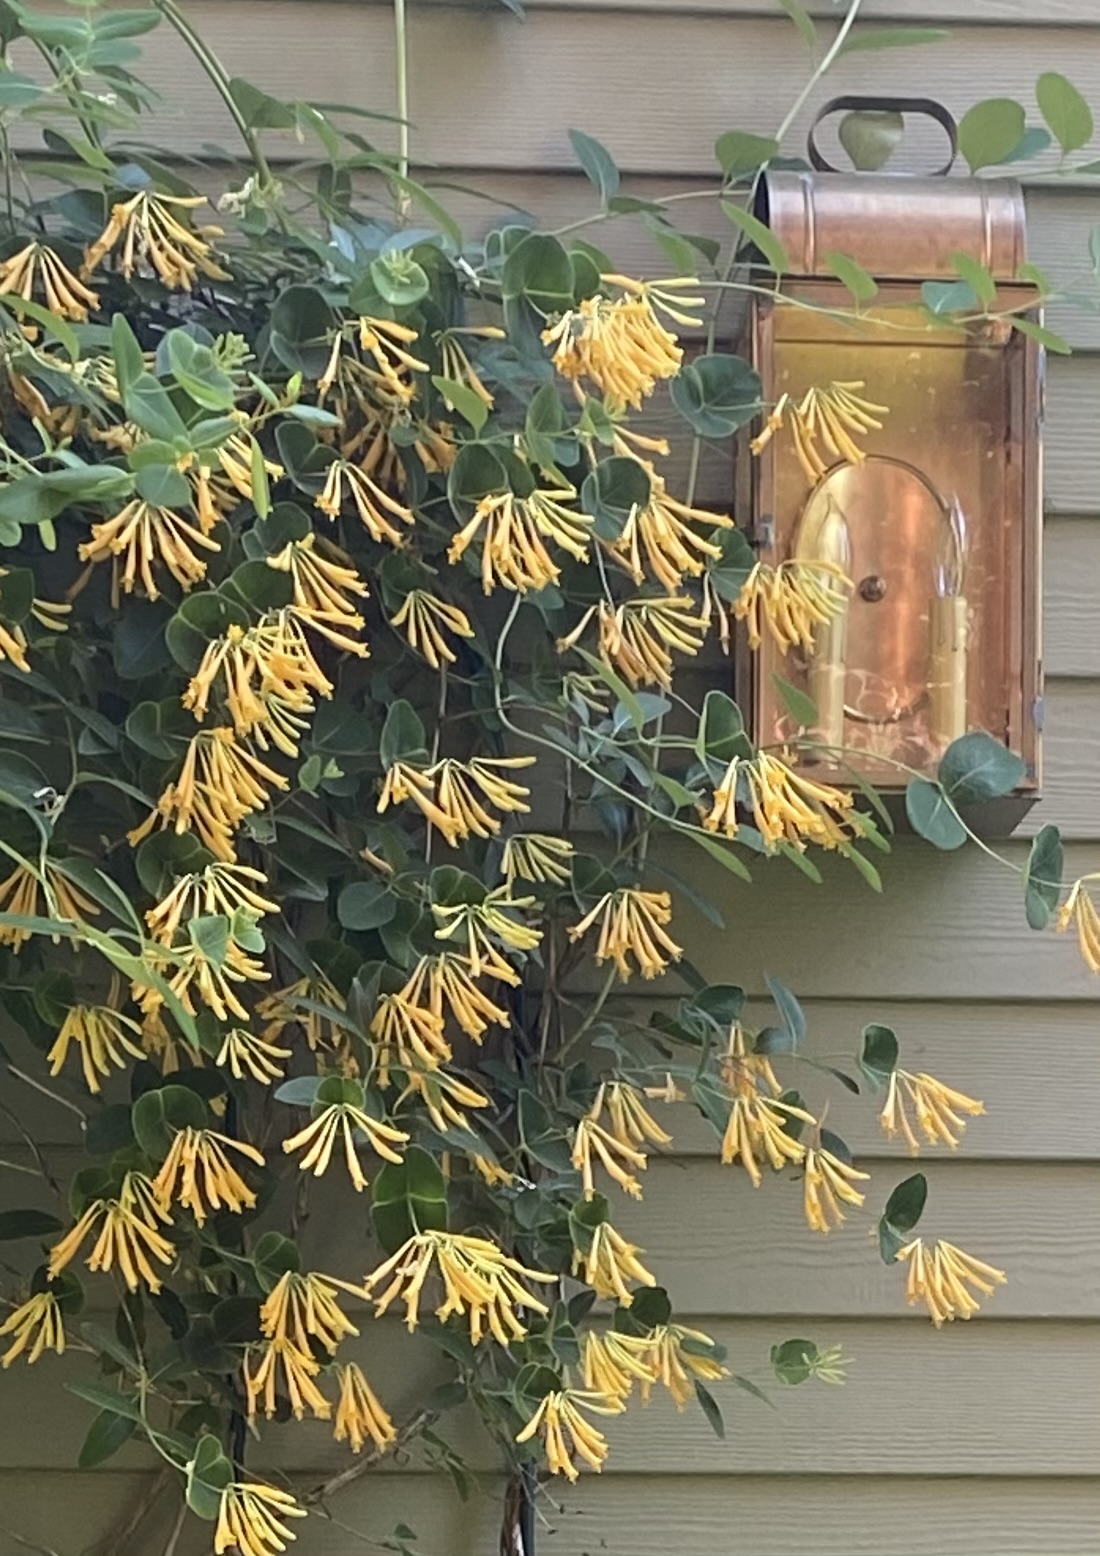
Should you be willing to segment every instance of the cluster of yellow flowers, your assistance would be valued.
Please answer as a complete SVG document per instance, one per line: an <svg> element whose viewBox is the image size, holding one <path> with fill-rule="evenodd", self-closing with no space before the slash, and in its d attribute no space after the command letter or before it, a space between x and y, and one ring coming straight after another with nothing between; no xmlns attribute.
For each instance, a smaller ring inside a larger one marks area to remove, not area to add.
<svg viewBox="0 0 1100 1556"><path fill-rule="evenodd" d="M605 894L579 923L567 930L570 941L581 939L594 924L600 926L595 958L598 965L612 959L620 979L625 982L632 975L631 956L635 960L643 978L651 979L665 972L670 963L680 959L682 951L663 928L671 921L671 898L668 892L647 891L637 887L624 887Z"/></svg>
<svg viewBox="0 0 1100 1556"><path fill-rule="evenodd" d="M468 764L448 757L421 769L407 762L396 762L387 770L377 808L383 814L391 805L410 800L452 847L471 836L487 838L500 832L501 822L486 809L483 800L504 814L530 812L528 789L501 776L501 771L529 767L536 760L532 755L502 758L473 758Z"/></svg>
<svg viewBox="0 0 1100 1556"><path fill-rule="evenodd" d="M777 757L761 751L753 758L733 758L715 791L711 810L703 815L703 826L709 831L723 831L728 838L736 837L740 829L737 811L739 802L747 803L766 849L772 852L779 843L787 843L803 851L810 842L825 849L844 849L861 835L861 819L855 811L852 793L805 777ZM739 794L739 779L744 787Z"/></svg>
<svg viewBox="0 0 1100 1556"><path fill-rule="evenodd" d="M638 409L660 381L677 376L684 356L675 334L663 327L658 311L682 325L699 327L703 320L683 310L703 306L703 297L681 295L699 286L694 276L662 280L660 287L618 274L608 274L600 278L607 284L618 288L625 294L613 300L599 294L583 300L575 310L568 310L542 333L543 342L554 347L553 362L556 369L567 380L587 379L602 393L606 406L614 415L630 408Z"/></svg>
<svg viewBox="0 0 1100 1556"><path fill-rule="evenodd" d="M940 1240L930 1249L918 1237L898 1250L897 1259L908 1264L907 1295L910 1305L924 1302L936 1327L956 1318L969 1319L981 1307L969 1287L987 1296L1007 1280L1004 1272L971 1256L948 1242Z"/></svg>
<svg viewBox="0 0 1100 1556"><path fill-rule="evenodd" d="M787 392L782 395L770 414L760 435L751 443L751 451L758 456L788 419L794 451L808 481L814 485L826 472L828 467L818 448L820 441L834 458L860 465L866 456L855 440L883 427L881 417L889 413L889 407L872 403L856 392L864 389L864 381L835 381L823 386L812 386L797 404Z"/></svg>
<svg viewBox="0 0 1100 1556"><path fill-rule="evenodd" d="M630 1197L642 1198L641 1187L631 1170L644 1170L647 1165L646 1145L664 1147L672 1144L672 1138L656 1121L645 1105L642 1097L657 1095L667 1102L679 1100L682 1096L669 1079L666 1089L652 1088L644 1091L622 1080L601 1082L593 1104L575 1130L572 1148L572 1166L582 1174L582 1193L587 1200L595 1195L593 1156L600 1162L611 1177Z"/></svg>

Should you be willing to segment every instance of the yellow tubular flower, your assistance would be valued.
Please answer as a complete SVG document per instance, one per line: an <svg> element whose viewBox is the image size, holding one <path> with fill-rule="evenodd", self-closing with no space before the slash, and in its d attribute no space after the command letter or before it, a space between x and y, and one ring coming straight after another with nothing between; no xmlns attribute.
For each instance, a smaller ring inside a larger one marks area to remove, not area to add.
<svg viewBox="0 0 1100 1556"><path fill-rule="evenodd" d="M324 488L313 504L332 520L340 514L345 501L345 490L362 522L373 540L401 548L406 537L389 520L394 519L405 525L414 524L414 515L408 507L390 496L364 469L345 459L337 459L329 467Z"/></svg>
<svg viewBox="0 0 1100 1556"><path fill-rule="evenodd" d="M556 1276L528 1269L485 1238L441 1231L416 1232L397 1252L365 1278L365 1291L372 1296L384 1282L389 1282L375 1298L376 1316L381 1316L398 1297L405 1303L407 1328L411 1331L418 1326L421 1291L434 1265L443 1284L443 1301L435 1311L441 1322L454 1313L468 1316L471 1340L475 1345L489 1333L504 1347L527 1334L516 1309L527 1309L545 1316L549 1307L522 1284L524 1280L554 1284Z"/></svg>
<svg viewBox="0 0 1100 1556"><path fill-rule="evenodd" d="M42 884L37 874L26 864L20 862L0 884L0 912L30 917L41 916L39 893ZM99 906L86 897L50 860L45 864L45 877L53 897L57 918L75 922L100 914ZM2 926L0 930L0 944L7 944L17 955L23 944L32 939L33 931L16 926ZM61 935L51 935L53 943L60 944Z"/></svg>
<svg viewBox="0 0 1100 1556"><path fill-rule="evenodd" d="M252 469L256 440L250 431L231 435L218 449L216 455L222 473L237 496L247 501L254 500ZM281 479L284 473L283 466L261 455L265 474L273 481Z"/></svg>
<svg viewBox="0 0 1100 1556"><path fill-rule="evenodd" d="M175 949L171 954L171 963L166 969L168 985L190 1015L195 1013L194 994L213 1012L219 1021L226 1022L232 1017L248 1021L250 1013L236 993L236 986L252 981L268 981L272 975L256 958L249 955L231 938L220 966L209 959L199 946L191 945ZM163 997L155 988L140 988L137 996L140 1007L146 1015L162 1003Z"/></svg>
<svg viewBox="0 0 1100 1556"><path fill-rule="evenodd" d="M166 896L144 915L152 939L161 945L172 946L182 926L186 928L191 918L219 914L231 919L239 909L257 917L279 911L279 904L261 895L255 887L267 884L267 876L256 868L236 863L217 862L199 871L179 877Z"/></svg>
<svg viewBox="0 0 1100 1556"><path fill-rule="evenodd" d="M197 552L217 553L222 548L201 530L172 510L134 498L111 518L92 525L90 540L77 547L80 560L96 563L123 557L121 587L125 593L132 593L139 581L150 601L158 599L160 594L154 570L163 565L185 593L206 576L207 563Z"/></svg>
<svg viewBox="0 0 1100 1556"><path fill-rule="evenodd" d="M607 1416L621 1413L624 1408L623 1400L616 1395L590 1391L563 1390L550 1393L543 1398L534 1414L514 1439L518 1443L524 1443L539 1435L543 1438L549 1472L563 1475L571 1482L577 1481L580 1474L573 1458L580 1458L597 1472L601 1471L608 1452L607 1439L583 1416L583 1410Z"/></svg>
<svg viewBox="0 0 1100 1556"><path fill-rule="evenodd" d="M1081 955L1090 971L1094 973L1100 973L1100 912L1087 887L1089 882L1100 882L1100 874L1089 874L1078 879L1073 885L1065 902L1059 910L1056 929L1064 933L1072 922L1076 922Z"/></svg>
<svg viewBox="0 0 1100 1556"><path fill-rule="evenodd" d="M46 243L32 242L0 264L0 297L13 296L39 303L62 318L82 323L87 321L89 311L99 309L99 297L65 266L59 257Z"/></svg>
<svg viewBox="0 0 1100 1556"><path fill-rule="evenodd" d="M753 567L732 608L734 618L746 621L750 649L757 650L768 632L783 655L793 646L813 650L817 628L831 621L846 609L852 582L838 565L824 560L788 559L775 566L759 562Z"/></svg>
<svg viewBox="0 0 1100 1556"><path fill-rule="evenodd" d="M549 539L580 561L588 560L587 544L593 518L566 507L561 498L575 496L571 489L565 493L554 490L536 490L526 497L519 497L510 491L485 496L478 504L475 513L454 538L448 552L448 561L454 566L477 537L482 545L480 572L483 591L488 596L497 585L520 593L541 589L560 580L560 571L545 543Z"/></svg>
<svg viewBox="0 0 1100 1556"><path fill-rule="evenodd" d="M75 1042L79 1049L84 1080L90 1092L97 1094L101 1088L100 1077L109 1075L112 1068L125 1069L128 1057L142 1059L145 1055L141 1040L141 1026L137 1021L108 1006L75 1005L71 1007L47 1056L51 1076L56 1077L61 1071L66 1061L70 1045Z"/></svg>
<svg viewBox="0 0 1100 1556"><path fill-rule="evenodd" d="M222 236L220 228L209 226L191 230L173 216L173 210L192 210L207 203L203 196L177 197L142 190L127 201L114 205L108 224L98 239L85 251L83 274L88 277L109 253L118 248L118 268L125 279L129 279L136 268L149 265L167 288L191 291L198 276L216 280L228 280L230 275L213 260L208 238Z"/></svg>
<svg viewBox="0 0 1100 1556"><path fill-rule="evenodd" d="M703 1332L677 1324L655 1326L647 1338L646 1362L652 1370L652 1379L644 1377L639 1381L642 1403L648 1403L653 1383L661 1383L670 1392L678 1410L683 1410L686 1404L695 1397L694 1381L715 1382L729 1376L728 1369L713 1355L707 1355L685 1347L685 1341L698 1345L714 1346L711 1338Z"/></svg>
<svg viewBox="0 0 1100 1556"><path fill-rule="evenodd" d="M775 1097L779 1097L783 1089L775 1074L768 1055L749 1052L743 1031L738 1023L734 1023L730 1030L726 1053L722 1056L721 1063L722 1078L731 1095L741 1094L754 1098L763 1086Z"/></svg>
<svg viewBox="0 0 1100 1556"><path fill-rule="evenodd" d="M261 1084L270 1084L284 1076L285 1069L281 1062L291 1056L292 1050L278 1046L237 1026L229 1030L225 1035L215 1060L217 1066L227 1068L236 1080L243 1080L246 1075Z"/></svg>
<svg viewBox="0 0 1100 1556"><path fill-rule="evenodd" d="M513 917L512 913L535 906L534 897L514 898L506 886L489 891L482 903L449 905L432 903L432 911L440 927L435 932L436 939L453 941L465 936L465 955L472 978L484 976L500 979L513 986L519 983L519 976L498 949L494 941L499 941L507 950L526 953L538 946L542 939L542 932Z"/></svg>
<svg viewBox="0 0 1100 1556"><path fill-rule="evenodd" d="M167 1265L174 1261L176 1248L158 1230L158 1223L168 1224L170 1219L161 1206L151 1181L143 1173L126 1173L117 1199L92 1201L72 1228L51 1248L47 1269L49 1279L53 1280L75 1257L88 1234L99 1226L97 1240L86 1262L90 1271L110 1271L116 1264L129 1290L135 1292L143 1281L154 1294L161 1289L162 1282L150 1260Z"/></svg>
<svg viewBox="0 0 1100 1556"><path fill-rule="evenodd" d="M457 820L442 809L435 799L435 781L430 771L422 770L407 762L399 761L387 769L376 811L381 815L391 806L410 799L427 821L438 829L452 846L456 841Z"/></svg>
<svg viewBox="0 0 1100 1556"><path fill-rule="evenodd" d="M479 790L488 802L503 813L527 813L530 790L501 776L498 769L527 767L535 762L534 756L507 758L473 758L468 764L452 759L443 759L425 771L424 777L436 783L436 804L451 824L445 834L452 846L471 835L487 838L499 832L501 823L486 810L475 791Z"/></svg>
<svg viewBox="0 0 1100 1556"><path fill-rule="evenodd" d="M345 565L347 558L334 546L326 545L326 550L333 552L335 559L320 553L317 548L317 536L311 533L300 540L292 541L277 554L266 559L270 568L290 574L293 588L292 604L299 620L325 637L336 647L364 658L370 651L357 635L364 626L364 620L352 600L368 596L368 589L353 567Z"/></svg>
<svg viewBox="0 0 1100 1556"><path fill-rule="evenodd" d="M420 1004L405 991L411 986L406 984L406 990L380 996L370 1026L370 1033L376 1040L380 1049L378 1083L382 1090L389 1086L389 1072L393 1061L406 1070L435 1068L452 1057L452 1050L444 1035L444 1021L442 1015ZM413 992L419 996L420 990L418 985Z"/></svg>
<svg viewBox="0 0 1100 1556"><path fill-rule="evenodd" d="M791 436L797 458L808 481L815 485L829 468L817 447L820 441L835 459L859 465L867 458L856 439L883 428L881 417L889 413L889 407L872 403L855 392L865 388L864 381L836 381L823 386L812 386L796 405L785 393L770 414L760 435L750 445L753 454L760 454L789 415Z"/></svg>
<svg viewBox="0 0 1100 1556"><path fill-rule="evenodd" d="M165 789L149 817L127 835L131 846L136 846L159 824L162 828L171 825L177 834L195 830L203 844L221 861L234 862L233 835L249 815L270 805L271 789L287 790L290 781L262 761L245 743L238 741L231 726L220 726L198 732L189 743L179 778Z"/></svg>
<svg viewBox="0 0 1100 1556"><path fill-rule="evenodd" d="M176 1133L168 1153L153 1182L153 1190L164 1209L168 1210L174 1201L182 1208L190 1209L198 1225L202 1227L209 1211L225 1210L238 1214L255 1206L257 1197L230 1161L229 1151L234 1151L261 1167L265 1165L263 1154L250 1144L213 1131L188 1126Z"/></svg>
<svg viewBox="0 0 1100 1556"><path fill-rule="evenodd" d="M766 1159L776 1172L786 1165L802 1162L806 1154L806 1147L787 1132L786 1125L793 1117L811 1125L817 1122L810 1113L794 1104L742 1093L734 1097L721 1148L720 1158L723 1164L730 1164L739 1159L755 1187L759 1188L762 1178L760 1161Z"/></svg>
<svg viewBox="0 0 1100 1556"><path fill-rule="evenodd" d="M416 589L406 595L398 610L390 620L391 626L401 629L413 650L421 654L433 669L439 670L443 662L454 664L457 656L444 635L445 630L463 638L472 638L474 633L467 616L460 608L438 598L428 590Z"/></svg>
<svg viewBox="0 0 1100 1556"><path fill-rule="evenodd" d="M0 1359L0 1366L6 1370L24 1352L29 1365L39 1360L44 1351L50 1349L59 1355L64 1353L66 1342L62 1313L56 1296L51 1290L36 1293L12 1311L0 1326L0 1337L12 1337L8 1348Z"/></svg>
<svg viewBox="0 0 1100 1556"><path fill-rule="evenodd" d="M683 951L662 928L672 920L670 893L645 891L636 887L625 887L605 894L591 911L577 924L567 929L568 938L575 943L598 921L599 935L595 958L598 965L612 959L621 981L628 981L633 971L629 958L634 957L643 978L650 979L664 973L671 962L679 960Z"/></svg>
<svg viewBox="0 0 1100 1556"><path fill-rule="evenodd" d="M333 1433L334 1439L339 1442L347 1440L353 1453L359 1453L368 1438L373 1442L376 1452L380 1455L397 1440L397 1432L387 1411L383 1408L358 1364L337 1365L336 1373L340 1388Z"/></svg>
<svg viewBox="0 0 1100 1556"><path fill-rule="evenodd" d="M559 885L568 884L571 879L571 863L574 853L574 845L567 839L540 833L512 833L505 842L501 862L501 870L509 889L517 879L531 883Z"/></svg>
<svg viewBox="0 0 1100 1556"><path fill-rule="evenodd" d="M362 1169L356 1150L354 1132L357 1128L366 1136L368 1145L386 1161L399 1165L403 1158L397 1148L408 1143L408 1134L382 1120L373 1118L361 1108L347 1102L335 1102L325 1106L300 1132L283 1142L283 1151L289 1153L304 1149L306 1153L298 1163L301 1171L311 1171L316 1178L322 1176L328 1168L338 1136L342 1139L345 1163L353 1185L359 1193L367 1186L368 1180Z"/></svg>
<svg viewBox="0 0 1100 1556"><path fill-rule="evenodd" d="M358 1335L359 1331L343 1313L336 1299L339 1284L315 1271L304 1274L287 1270L265 1298L260 1310L261 1333L270 1341L289 1345L301 1353L310 1354L312 1340L316 1340L331 1356L344 1338Z"/></svg>
<svg viewBox="0 0 1100 1556"><path fill-rule="evenodd" d="M693 657L702 646L707 624L705 618L697 614L692 600L686 595L666 598L639 598L627 601L615 608L601 601L598 617L598 644L600 656L623 674L632 686L652 684L669 687L672 680L674 650Z"/></svg>
<svg viewBox="0 0 1100 1556"><path fill-rule="evenodd" d="M662 478L647 464L651 490L649 502L643 507L633 508L617 540L609 546L610 552L630 574L636 584L642 584L648 572L670 595L683 585L684 576L701 576L707 560L715 560L722 554L719 546L695 533L689 526L691 522L706 524L710 527L731 528L734 522L726 515L693 508L669 497Z"/></svg>
<svg viewBox="0 0 1100 1556"><path fill-rule="evenodd" d="M938 1240L930 1250L919 1236L898 1251L897 1260L908 1264L907 1299L910 1306L924 1302L936 1327L956 1318L968 1319L981 1307L969 1287L987 1296L1008 1280L1004 1272L975 1258L946 1241Z"/></svg>
<svg viewBox="0 0 1100 1556"><path fill-rule="evenodd" d="M820 1147L806 1149L804 1164L804 1214L810 1230L826 1234L846 1220L841 1203L861 1207L866 1196L853 1186L856 1182L869 1180L869 1174L858 1170L829 1151Z"/></svg>
<svg viewBox="0 0 1100 1556"><path fill-rule="evenodd" d="M635 1382L650 1383L657 1381L652 1356L652 1341L648 1335L636 1336L609 1329L602 1332L591 1330L586 1334L582 1354L582 1373L585 1389L625 1400L631 1394Z"/></svg>
<svg viewBox="0 0 1100 1556"><path fill-rule="evenodd" d="M802 776L779 759L760 751L754 759L733 758L715 792L711 809L703 818L703 826L710 831L722 830L728 838L734 838L740 830L737 808L740 797L752 809L754 821L769 852L784 840L803 851L809 842L827 849L845 848L859 834L860 821L853 811L853 794ZM743 793L739 796L739 778L744 780Z"/></svg>
<svg viewBox="0 0 1100 1556"><path fill-rule="evenodd" d="M492 339L506 339L506 332L494 326L452 327L436 333L433 337L440 351L443 377L455 382L464 384L473 391L486 407L490 409L494 406L494 398L474 368L459 337L470 336ZM443 399L448 409L452 411L456 408L444 392Z"/></svg>
<svg viewBox="0 0 1100 1556"><path fill-rule="evenodd" d="M660 288L619 275L603 277L606 283L621 287L628 295L612 300L599 296L584 299L575 310L570 310L542 333L543 342L554 346L553 365L562 376L573 381L586 377L602 391L607 408L614 416L629 407L639 409L659 381L677 376L684 356L675 336L662 325L656 313L657 306L679 323L695 326L703 321L682 311L682 306L701 307L702 297L677 298L669 289L699 286L695 278L678 278L662 282Z"/></svg>
<svg viewBox="0 0 1100 1556"><path fill-rule="evenodd" d="M285 1520L306 1517L306 1510L298 1505L290 1494L262 1483L234 1481L222 1491L214 1539L215 1556L234 1549L242 1556L279 1556L296 1536Z"/></svg>
<svg viewBox="0 0 1100 1556"><path fill-rule="evenodd" d="M472 1127L462 1108L480 1109L491 1106L491 1099L464 1081L437 1068L428 1071L410 1070L407 1077L407 1085L398 1103L413 1095L420 1096L434 1127L443 1135L451 1128L472 1133Z"/></svg>
<svg viewBox="0 0 1100 1556"><path fill-rule="evenodd" d="M256 1013L266 1024L262 1034L265 1041L270 1042L282 1036L288 1026L296 1025L302 1029L310 1051L341 1046L342 1036L335 1022L320 1011L306 1006L303 1001L327 1007L335 1013L343 1013L346 1007L344 997L323 973L317 972L312 976L302 977L289 985L266 996L257 1004Z"/></svg>
<svg viewBox="0 0 1100 1556"><path fill-rule="evenodd" d="M400 994L408 1004L421 1005L426 991L428 1011L442 1023L450 1013L464 1033L479 1044L490 1024L508 1025L510 1018L508 1010L494 1002L474 981L467 958L453 952L443 952L438 955L421 957ZM451 1057L449 1046L440 1063Z"/></svg>
<svg viewBox="0 0 1100 1556"><path fill-rule="evenodd" d="M321 1367L309 1351L300 1351L290 1340L272 1340L259 1347L258 1360L251 1366L251 1356L246 1356L242 1369L247 1401L248 1420L253 1420L258 1412L269 1418L275 1415L278 1403L277 1394L280 1372L284 1389L296 1419L302 1420L307 1411L317 1419L329 1419L332 1406L315 1381Z"/></svg>
<svg viewBox="0 0 1100 1556"><path fill-rule="evenodd" d="M980 1116L986 1111L982 1102L945 1085L927 1073L913 1074L896 1068L890 1075L885 1103L879 1119L882 1129L890 1139L901 1133L912 1156L918 1155L920 1147L908 1115L907 1105L912 1105L920 1131L929 1145L944 1144L955 1150L967 1123L961 1115Z"/></svg>
<svg viewBox="0 0 1100 1556"><path fill-rule="evenodd" d="M417 340L419 331L395 321L371 316L362 316L359 320L359 348L373 357L380 372L397 379L402 371L427 373L431 371L429 364L411 354L406 348Z"/></svg>
<svg viewBox="0 0 1100 1556"><path fill-rule="evenodd" d="M26 657L28 642L22 627L16 624L9 626L0 621L0 659L11 662L18 669L24 673L30 673L30 665Z"/></svg>
<svg viewBox="0 0 1100 1556"><path fill-rule="evenodd" d="M656 1285L656 1277L643 1266L637 1256L645 1250L627 1242L608 1221L597 1225L587 1251L574 1250L572 1265L573 1275L582 1272L583 1281L594 1289L598 1298L616 1300L621 1306L628 1307L634 1300L626 1281L633 1281L651 1287Z"/></svg>

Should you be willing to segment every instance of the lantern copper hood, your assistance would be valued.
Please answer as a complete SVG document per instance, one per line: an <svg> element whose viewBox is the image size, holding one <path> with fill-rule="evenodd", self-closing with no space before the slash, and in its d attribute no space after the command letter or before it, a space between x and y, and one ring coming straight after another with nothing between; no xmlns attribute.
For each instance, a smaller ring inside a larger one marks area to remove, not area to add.
<svg viewBox="0 0 1100 1556"><path fill-rule="evenodd" d="M815 558L841 565L854 584L846 614L818 632L813 651L780 653L769 639L743 668L756 743L771 748L801 736L800 763L841 784L854 773L885 791L902 790L914 774L933 776L946 745L968 730L983 729L1021 755L1028 769L1020 793L1035 798L1040 778L1041 427L1044 354L1036 340L1012 326L1012 317L1040 321L1036 286L1027 278L1023 194L1011 179L945 178L955 152L955 126L945 109L924 99L842 98L829 102L817 118L854 107L928 113L946 128L953 156L936 176L835 172L824 160L812 130L808 148L812 171L764 172L755 211L780 240L788 262L783 276L761 271L749 321L751 353L768 407L787 395L796 405L811 387L844 382L889 413L859 440L863 460L833 459L815 484L793 455L790 438L778 432L756 458L742 448L738 462L739 511L752 513L752 539L765 563ZM777 678L807 693L817 709L814 729L797 726ZM974 260L996 284L996 298L980 306L959 271ZM858 305L842 279L847 258L878 285L873 297Z"/></svg>

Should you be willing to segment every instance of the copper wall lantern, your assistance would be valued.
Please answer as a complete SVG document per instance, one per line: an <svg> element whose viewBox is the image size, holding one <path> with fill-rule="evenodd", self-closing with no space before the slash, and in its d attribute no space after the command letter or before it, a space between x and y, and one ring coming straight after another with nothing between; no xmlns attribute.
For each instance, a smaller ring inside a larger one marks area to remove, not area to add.
<svg viewBox="0 0 1100 1556"><path fill-rule="evenodd" d="M914 772L931 776L952 739L982 728L1023 757L1028 772L1021 791L1034 793L1039 783L1042 348L1011 320L1040 321L1036 287L1027 279L1022 191L1013 180L836 172L827 165L810 133L811 171L767 171L758 186L756 213L779 239L786 256L785 274L763 278L751 312L751 350L766 404L800 405L810 389L840 382L889 411L858 439L860 458L842 458L824 444L820 472L808 472L792 448L790 426L739 465L753 514L753 537L763 563L815 558L841 565L853 584L843 613L817 633L812 650L781 653L767 638L751 664L755 740L772 747L799 732L776 676L810 694L817 718L800 761L839 783L853 769L884 790L903 789ZM955 139L951 116L925 100L842 99L821 111L871 106L932 112ZM996 297L979 304L964 280L970 261L982 266L981 284ZM857 305L840 255L855 262L857 290L874 295Z"/></svg>

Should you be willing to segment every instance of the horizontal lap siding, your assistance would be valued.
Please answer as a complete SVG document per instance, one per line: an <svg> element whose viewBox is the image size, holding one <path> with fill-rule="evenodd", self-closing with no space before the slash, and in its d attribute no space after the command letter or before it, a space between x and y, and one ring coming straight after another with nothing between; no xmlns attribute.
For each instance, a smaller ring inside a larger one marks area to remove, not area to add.
<svg viewBox="0 0 1100 1556"><path fill-rule="evenodd" d="M615 1198L615 1222L638 1240L684 1316L695 1314L728 1347L735 1370L765 1383L769 1344L802 1333L853 1358L846 1388L777 1389L774 1413L729 1385L720 1390L730 1437L718 1443L694 1410L679 1418L663 1401L610 1426L615 1451L606 1474L544 1497L539 1556L668 1556L796 1556L811 1529L815 1556L1076 1556L1100 1547L1096 1318L1100 1317L1098 984L1081 970L1072 940L1027 930L1016 879L972 850L950 857L900 839L881 900L834 860L828 897L784 865L759 865L749 889L685 842L656 855L720 904L729 928L720 932L682 903L673 925L705 977L739 977L759 997L764 968L780 974L806 999L809 1056L842 1064L869 1019L895 1026L908 1067L928 1069L987 1101L956 1154L934 1153L920 1164L930 1180L928 1228L1007 1268L1009 1279L975 1323L937 1333L904 1303L903 1272L879 1264L869 1233L886 1194L913 1166L876 1131L874 1103L801 1071L797 1078L872 1172L866 1211L827 1240L805 1230L797 1184L773 1179L754 1192L740 1169L720 1167L712 1132L684 1108L670 1112L677 1153L650 1166L643 1207ZM574 166L566 132L573 124L607 141L637 195L683 194L711 177L713 138L732 126L767 133L805 75L796 35L769 0L531 0L526 26L502 10L415 5L410 18L414 152L429 182L473 185L488 198L440 191L473 237L514 203L551 228L592 210L592 194ZM1100 866L1100 319L1080 305L1053 303L1047 319L1080 353L1049 361L1046 484L1047 796L1004 852L1020 868L1029 833L1046 820L1064 823L1074 873ZM831 90L931 91L958 112L982 96L1015 95L1029 103L1040 70L1064 70L1100 108L1100 11L1085 0L866 0L865 15L876 23L957 23L950 45L852 56L834 73ZM337 0L192 0L187 14L230 67L273 93L393 109L392 22L388 6ZM92 1410L74 1401L50 1432L17 1430L36 1409L42 1370L6 1374L0 1458L0 1546L13 1536L76 1556L149 1481L123 1456L98 1474L50 1471L72 1463ZM301 1530L295 1556L341 1556L408 1523L424 1556L469 1556L495 1549L500 1487L489 1472L465 1506L442 1480L382 1473L355 1484ZM216 141L236 158L232 129L165 28L152 43L150 76L168 101L154 137L182 157ZM1041 180L1027 188L1030 254L1058 280L1082 274L1096 188ZM359 1275L369 1259L365 1210L327 1183L312 1191L304 1235L308 1263ZM421 1397L435 1359L386 1320L360 1341L381 1393L401 1419ZM305 1488L347 1460L320 1427L273 1430L254 1463L301 1471ZM638 223L620 219L583 232L632 272L658 275L668 264ZM78 1135L73 1117L40 1097L30 1110L65 1172ZM730 500L729 450L707 449L698 497L719 506ZM673 205L684 228L721 237L728 230L712 196ZM140 1556L165 1548L173 1511L165 1499L141 1535L111 1556ZM2 1203L50 1203L45 1185L4 1172ZM189 1526L175 1556L206 1556L210 1530ZM625 991L643 1021L668 989ZM489 1466L459 1417L441 1430ZM0 1120L5 1155L23 1162L7 1121ZM199 175L213 193L232 180L229 170ZM834 6L811 3L827 39ZM682 439L668 480L683 485ZM272 136L276 162L300 150Z"/></svg>

